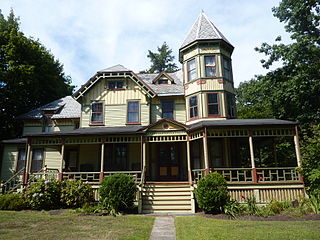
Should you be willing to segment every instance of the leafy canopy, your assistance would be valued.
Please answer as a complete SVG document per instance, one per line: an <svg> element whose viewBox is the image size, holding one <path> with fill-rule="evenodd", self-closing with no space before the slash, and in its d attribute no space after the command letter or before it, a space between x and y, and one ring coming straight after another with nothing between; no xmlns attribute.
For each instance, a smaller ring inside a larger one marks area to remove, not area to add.
<svg viewBox="0 0 320 240"><path fill-rule="evenodd" d="M148 54L147 56L150 60L152 64L151 65L150 69L146 71L142 71L142 72L151 73L159 73L164 71L167 72L173 72L177 70L179 70L178 69L177 65L172 61L174 61L174 57L172 54L172 49L170 49L166 42L164 42L161 47L157 47L157 52L153 52L149 50L148 49Z"/></svg>
<svg viewBox="0 0 320 240"><path fill-rule="evenodd" d="M35 108L72 93L74 87L70 85L71 81L70 77L66 76L63 71L63 65L37 40L30 37L26 37L19 29L19 19L15 17L12 10L6 19L0 11L0 107L0 139L13 137L18 135L17 128L20 126L14 120L16 116L29 111Z"/></svg>

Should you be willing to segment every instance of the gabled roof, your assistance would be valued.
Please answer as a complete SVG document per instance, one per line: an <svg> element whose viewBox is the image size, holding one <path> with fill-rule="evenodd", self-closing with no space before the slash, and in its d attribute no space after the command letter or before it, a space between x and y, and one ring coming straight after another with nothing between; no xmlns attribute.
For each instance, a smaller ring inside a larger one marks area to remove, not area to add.
<svg viewBox="0 0 320 240"><path fill-rule="evenodd" d="M167 73L166 72L163 72L159 73L156 77L152 82L152 83L156 84L158 80L162 78L163 77L165 77L169 80L174 83L174 79Z"/></svg>
<svg viewBox="0 0 320 240"><path fill-rule="evenodd" d="M72 96L66 96L66 97L56 100L40 107L36 109L30 111L24 114L18 116L16 119L24 120L41 119L44 115L44 111L55 111L51 118L52 119L65 119L76 118L80 118L81 106L76 100L74 100Z"/></svg>
<svg viewBox="0 0 320 240"><path fill-rule="evenodd" d="M182 72L180 69L179 71L171 73L164 73L167 75L172 79L174 80L174 84L156 84L154 83L157 78L160 74L137 74L158 96L183 96L184 94L183 79Z"/></svg>
<svg viewBox="0 0 320 240"><path fill-rule="evenodd" d="M100 71L97 72L99 73L115 72L130 72L132 71L126 68L122 65L119 64L102 70Z"/></svg>
<svg viewBox="0 0 320 240"><path fill-rule="evenodd" d="M169 123L170 123L181 128L185 130L189 128L188 126L182 123L172 119L167 118L163 118L147 126L141 128L139 131L143 131L143 132L147 131L156 126L166 122Z"/></svg>
<svg viewBox="0 0 320 240"><path fill-rule="evenodd" d="M221 39L230 44L231 46L231 44L226 38L216 27L208 18L202 11L191 28L181 46L181 48L183 48L192 43L198 40L216 40Z"/></svg>

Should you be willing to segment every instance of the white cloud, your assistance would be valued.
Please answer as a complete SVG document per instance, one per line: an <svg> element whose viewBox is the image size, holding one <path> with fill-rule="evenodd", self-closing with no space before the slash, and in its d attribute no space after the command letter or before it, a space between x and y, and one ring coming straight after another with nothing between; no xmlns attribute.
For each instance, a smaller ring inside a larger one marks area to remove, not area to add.
<svg viewBox="0 0 320 240"><path fill-rule="evenodd" d="M179 47L188 31L203 8L207 15L232 43L235 47L233 58L234 77L237 85L241 81L248 80L256 74L264 73L259 60L263 57L252 49L264 42L270 42L279 34L283 35L283 26L272 16L271 7L278 4L278 0L260 1L243 1L231 0L227 2L216 0L199 1L191 0L184 1L156 0L140 0L136 1L114 0L70 0L66 1L38 0L2 0L2 9L5 15L13 8L16 15L21 17L21 27L27 36L37 38L64 64L65 72L72 77L74 84L80 86L97 71L119 63L135 71L146 69L150 64L146 56L148 48L154 50L165 41L172 47L177 60Z"/></svg>

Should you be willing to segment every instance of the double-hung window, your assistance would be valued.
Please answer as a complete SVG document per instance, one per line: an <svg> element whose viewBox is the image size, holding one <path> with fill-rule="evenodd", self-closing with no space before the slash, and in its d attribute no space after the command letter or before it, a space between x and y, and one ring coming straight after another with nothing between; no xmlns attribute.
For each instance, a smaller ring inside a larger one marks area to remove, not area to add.
<svg viewBox="0 0 320 240"><path fill-rule="evenodd" d="M231 63L230 59L224 58L223 59L223 63L224 73L224 77L228 80L232 80L231 75Z"/></svg>
<svg viewBox="0 0 320 240"><path fill-rule="evenodd" d="M16 170L17 172L24 168L25 167L26 153L25 149L19 149L18 154L17 163Z"/></svg>
<svg viewBox="0 0 320 240"><path fill-rule="evenodd" d="M235 117L235 99L233 94L229 93L226 94L227 99L227 103L228 117L232 118Z"/></svg>
<svg viewBox="0 0 320 240"><path fill-rule="evenodd" d="M161 102L162 110L162 118L165 118L174 119L174 101L163 101Z"/></svg>
<svg viewBox="0 0 320 240"><path fill-rule="evenodd" d="M207 95L208 99L207 97L208 103L208 116L214 116L219 115L219 102L218 93L208 93Z"/></svg>
<svg viewBox="0 0 320 240"><path fill-rule="evenodd" d="M193 96L189 98L189 113L190 119L193 118L198 117L198 109L197 100L197 96Z"/></svg>
<svg viewBox="0 0 320 240"><path fill-rule="evenodd" d="M128 101L127 110L127 123L132 124L138 123L140 122L139 113L139 101Z"/></svg>
<svg viewBox="0 0 320 240"><path fill-rule="evenodd" d="M91 124L103 124L104 115L103 114L103 103L101 102L95 102L91 103Z"/></svg>
<svg viewBox="0 0 320 240"><path fill-rule="evenodd" d="M216 76L216 59L214 55L210 56L206 56L204 57L205 67L205 76L208 77L212 77Z"/></svg>
<svg viewBox="0 0 320 240"><path fill-rule="evenodd" d="M43 149L33 149L32 152L32 157L31 170L32 172L36 172L42 169L43 165Z"/></svg>
<svg viewBox="0 0 320 240"><path fill-rule="evenodd" d="M197 78L196 63L196 62L195 58L192 59L187 62L188 81L191 81Z"/></svg>

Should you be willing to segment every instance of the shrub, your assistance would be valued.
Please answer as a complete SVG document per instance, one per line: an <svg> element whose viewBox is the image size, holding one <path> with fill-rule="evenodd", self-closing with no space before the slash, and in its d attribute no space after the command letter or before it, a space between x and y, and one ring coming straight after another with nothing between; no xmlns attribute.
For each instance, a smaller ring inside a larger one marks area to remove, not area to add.
<svg viewBox="0 0 320 240"><path fill-rule="evenodd" d="M227 202L223 207L223 212L228 215L234 218L237 216L241 215L244 211L244 206L239 203L236 200L232 199L231 199L227 201Z"/></svg>
<svg viewBox="0 0 320 240"><path fill-rule="evenodd" d="M252 215L257 215L259 211L259 209L257 205L255 197L250 197L245 199L246 206L246 210L247 214Z"/></svg>
<svg viewBox="0 0 320 240"><path fill-rule="evenodd" d="M61 188L61 184L56 181L51 181L39 180L39 181L29 186L26 191L25 194L26 199L31 208L37 210L45 210L56 209L61 207L60 196Z"/></svg>
<svg viewBox="0 0 320 240"><path fill-rule="evenodd" d="M316 194L310 195L309 201L310 203L310 207L313 213L318 214L320 214L320 193L318 193Z"/></svg>
<svg viewBox="0 0 320 240"><path fill-rule="evenodd" d="M22 210L27 208L27 206L26 202L22 196L22 194L10 193L12 194L5 194L0 196L0 210L15 210L17 211Z"/></svg>
<svg viewBox="0 0 320 240"><path fill-rule="evenodd" d="M267 206L270 210L271 212L275 214L279 214L286 209L290 208L292 204L291 202L286 201L282 202L274 200L270 201L267 205Z"/></svg>
<svg viewBox="0 0 320 240"><path fill-rule="evenodd" d="M131 209L133 207L136 191L137 191L135 183L132 177L128 175L124 174L115 174L111 176L104 178L99 190L100 196L100 203L103 209L107 210L112 215Z"/></svg>
<svg viewBox="0 0 320 240"><path fill-rule="evenodd" d="M66 181L62 182L61 187L61 202L63 207L74 208L76 208L83 207L85 203L87 205L91 205L94 201L94 199L92 189L90 185L86 184L79 180L75 180L77 181Z"/></svg>
<svg viewBox="0 0 320 240"><path fill-rule="evenodd" d="M212 173L207 175L203 178L199 180L198 185L195 191L196 200L200 208L204 210L205 212L214 213L220 212L223 207L227 202L229 198L227 190L227 183L221 174L217 173Z"/></svg>

